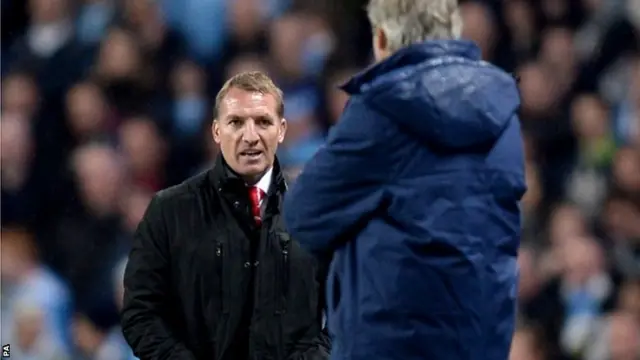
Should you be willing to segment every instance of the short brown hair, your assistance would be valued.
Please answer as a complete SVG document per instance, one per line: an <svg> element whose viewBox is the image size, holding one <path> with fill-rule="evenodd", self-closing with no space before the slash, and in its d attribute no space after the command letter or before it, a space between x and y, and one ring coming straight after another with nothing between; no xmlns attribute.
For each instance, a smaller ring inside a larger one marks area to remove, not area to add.
<svg viewBox="0 0 640 360"><path fill-rule="evenodd" d="M277 104L277 114L281 119L284 115L284 103L282 90L278 88L270 77L264 73L259 71L249 71L237 74L227 80L218 93L215 100L214 115L214 119L217 119L220 104L231 88L235 88L251 92L258 92L262 94L269 94L275 97Z"/></svg>

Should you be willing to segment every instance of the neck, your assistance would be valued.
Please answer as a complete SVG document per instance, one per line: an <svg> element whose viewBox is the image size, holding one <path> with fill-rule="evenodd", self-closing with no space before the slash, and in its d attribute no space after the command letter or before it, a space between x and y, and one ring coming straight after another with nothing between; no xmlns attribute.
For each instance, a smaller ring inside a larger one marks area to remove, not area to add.
<svg viewBox="0 0 640 360"><path fill-rule="evenodd" d="M252 186L256 185L262 178L271 168L267 168L262 172L261 173L250 176L242 176L242 179L248 184L246 185Z"/></svg>
<svg viewBox="0 0 640 360"><path fill-rule="evenodd" d="M226 170L229 174L233 174L233 176L242 179L247 185L251 186L255 185L266 173L268 169L260 173L252 175L243 175L237 172L229 166L225 164Z"/></svg>
<svg viewBox="0 0 640 360"><path fill-rule="evenodd" d="M250 176L244 176L242 177L243 179L247 184L247 185L252 186L256 185L260 179L263 174L264 176L264 172L262 175Z"/></svg>

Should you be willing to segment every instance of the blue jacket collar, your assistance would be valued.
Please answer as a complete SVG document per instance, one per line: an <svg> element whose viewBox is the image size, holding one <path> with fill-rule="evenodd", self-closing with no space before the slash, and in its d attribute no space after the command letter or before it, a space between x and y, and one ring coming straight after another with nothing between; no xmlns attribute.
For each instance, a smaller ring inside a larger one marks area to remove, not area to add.
<svg viewBox="0 0 640 360"><path fill-rule="evenodd" d="M363 86L372 82L377 78L396 69L421 63L430 59L446 56L462 57L472 60L480 60L481 54L480 48L471 41L461 40L437 40L411 45L398 51L388 58L366 69L353 77L340 87L348 93L352 94L361 92Z"/></svg>

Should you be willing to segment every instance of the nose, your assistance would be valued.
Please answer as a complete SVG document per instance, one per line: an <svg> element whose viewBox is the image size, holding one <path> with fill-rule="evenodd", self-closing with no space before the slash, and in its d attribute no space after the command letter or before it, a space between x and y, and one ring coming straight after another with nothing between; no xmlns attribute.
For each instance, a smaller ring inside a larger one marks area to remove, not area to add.
<svg viewBox="0 0 640 360"><path fill-rule="evenodd" d="M248 143L253 143L258 142L259 138L256 127L253 121L247 121L245 125L243 133L243 140Z"/></svg>

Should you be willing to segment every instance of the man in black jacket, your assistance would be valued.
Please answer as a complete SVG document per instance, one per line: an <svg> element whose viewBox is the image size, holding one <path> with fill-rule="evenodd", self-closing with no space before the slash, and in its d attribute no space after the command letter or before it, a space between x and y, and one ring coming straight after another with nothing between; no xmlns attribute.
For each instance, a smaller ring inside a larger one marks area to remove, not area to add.
<svg viewBox="0 0 640 360"><path fill-rule="evenodd" d="M221 155L212 169L155 195L136 233L124 280L125 291L122 318L123 334L140 360L172 359L189 360L201 359L232 360L305 360L328 359L330 341L322 326L325 270L323 264L307 253L284 230L280 215L282 199L286 186L275 153L286 132L282 93L265 74L257 72L238 74L226 83L216 98L216 115L212 127L213 139L220 145Z"/></svg>

